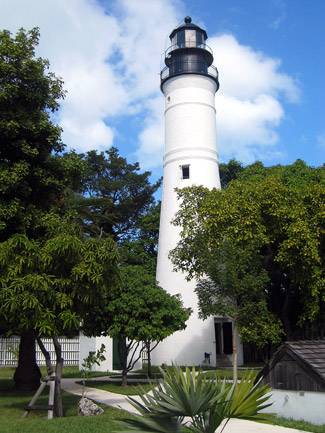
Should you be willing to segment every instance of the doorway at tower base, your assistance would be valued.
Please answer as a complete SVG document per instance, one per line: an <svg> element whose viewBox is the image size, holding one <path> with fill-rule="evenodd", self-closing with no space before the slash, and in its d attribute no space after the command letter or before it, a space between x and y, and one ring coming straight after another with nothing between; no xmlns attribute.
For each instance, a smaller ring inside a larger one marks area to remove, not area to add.
<svg viewBox="0 0 325 433"><path fill-rule="evenodd" d="M233 363L233 339L236 338L237 353L238 359L238 366L242 366L244 362L243 349L243 345L238 334L234 335L233 321L228 318L219 317L214 319L215 337L216 367L231 367Z"/></svg>
<svg viewBox="0 0 325 433"><path fill-rule="evenodd" d="M186 329L175 333L161 342L158 346L152 353L152 364L159 366L163 364L168 365L175 364L180 366L184 366L219 367L226 367L232 365L232 321L226 318L209 318L204 321L198 317L197 311L195 311L188 320ZM243 365L243 347L237 334L238 360L238 365Z"/></svg>

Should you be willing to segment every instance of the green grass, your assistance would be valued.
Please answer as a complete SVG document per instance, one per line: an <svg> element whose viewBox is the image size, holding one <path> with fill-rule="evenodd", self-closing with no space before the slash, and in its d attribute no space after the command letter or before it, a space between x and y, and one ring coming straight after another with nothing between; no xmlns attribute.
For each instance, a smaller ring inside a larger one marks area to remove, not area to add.
<svg viewBox="0 0 325 433"><path fill-rule="evenodd" d="M31 412L27 418L22 419L22 415L25 407L29 402L33 393L18 392L13 389L13 382L11 379L14 369L12 368L0 368L0 429L1 433L60 433L68 431L70 433L109 433L116 431L124 430L125 428L119 424L119 420L133 417L128 413L118 409L108 407L103 405L104 414L96 417L83 417L77 416L77 404L80 397L65 393L63 393L63 402L65 410L65 418L50 420L46 419L46 411L39 412L35 411ZM89 381L89 386L94 386L94 382L98 388L121 394L130 395L136 395L141 393L141 388L148 392L153 385L149 384L144 384L128 385L128 387L123 387L119 384L113 384L102 381ZM303 421L298 421L272 416L269 421L275 425L316 433L325 433L325 425L316 425ZM48 397L45 392L38 402L38 404L47 404ZM66 370L66 374L75 374L71 368L70 372ZM229 371L222 369L219 374ZM209 374L215 374L212 370Z"/></svg>
<svg viewBox="0 0 325 433"><path fill-rule="evenodd" d="M120 430L124 428L119 424L119 420L133 417L128 413L118 409L102 406L105 411L102 415L94 417L85 417L77 416L77 404L80 397L74 396L63 392L63 402L65 410L65 418L50 420L46 420L46 411L39 412L33 411L28 417L23 419L22 416L25 407L32 397L31 393L18 392L13 389L13 382L7 378L0 380L0 429L1 433L60 433L68 431L70 433L107 433ZM47 396L46 394L38 400L38 404L47 404Z"/></svg>
<svg viewBox="0 0 325 433"><path fill-rule="evenodd" d="M288 419L280 417L275 416L271 416L270 419L270 423L276 425L294 429L306 431L316 433L324 433L325 431L325 425L316 425L303 421L297 421L292 419Z"/></svg>
<svg viewBox="0 0 325 433"><path fill-rule="evenodd" d="M126 386L122 386L121 383L109 383L105 381L98 381L93 380L85 382L87 386L100 389L114 393L126 395L138 395L149 392L154 386L153 384L134 383L130 383L130 384Z"/></svg>
<svg viewBox="0 0 325 433"><path fill-rule="evenodd" d="M228 369L224 368L225 369L218 369L210 370L204 373L205 377L208 378L212 378L216 377L216 375L221 378L230 379L234 378L233 377L233 373L232 369ZM258 369L252 369L254 370L248 369L244 369L242 370L238 370L238 378L240 379L244 377L244 376L248 374L252 374L256 375L259 371Z"/></svg>
<svg viewBox="0 0 325 433"><path fill-rule="evenodd" d="M63 377L66 378L78 378L82 377L82 374L78 367L79 366L64 366L63 371ZM0 379L11 378L12 378L15 371L15 367L0 367ZM112 373L106 372L95 372L95 371L89 373L89 377L100 377L110 375L112 375ZM42 376L46 376L47 372L45 366L41 366L40 368L42 375Z"/></svg>
<svg viewBox="0 0 325 433"><path fill-rule="evenodd" d="M200 369L205 371L204 375L208 378L213 378L217 375L222 378L231 379L233 378L233 371L231 367L227 368L217 368L210 366L195 366L196 369ZM242 368L242 367L238 369L238 378L241 378L249 373L256 374L260 371L261 367L259 366L251 366L251 368ZM162 377L161 371L159 366L152 366L152 370L153 376L157 378ZM146 377L147 370L145 366L144 368L135 371L136 374L144 375L142 377ZM186 369L186 366L179 366L184 370ZM171 366L164 366L164 369L168 368ZM189 366L190 370L193 366Z"/></svg>

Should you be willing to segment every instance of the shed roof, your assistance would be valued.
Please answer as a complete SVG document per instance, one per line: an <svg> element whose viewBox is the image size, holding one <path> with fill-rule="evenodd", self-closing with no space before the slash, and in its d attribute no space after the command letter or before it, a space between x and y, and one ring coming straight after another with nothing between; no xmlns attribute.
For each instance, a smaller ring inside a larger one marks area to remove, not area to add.
<svg viewBox="0 0 325 433"><path fill-rule="evenodd" d="M305 371L309 371L312 376L325 388L325 339L321 339L319 340L306 340L290 341L286 342L279 348L270 361L268 365L266 365L259 376L266 376L283 357L287 353L301 365L304 367Z"/></svg>
<svg viewBox="0 0 325 433"><path fill-rule="evenodd" d="M287 342L286 345L300 358L310 365L314 370L317 373L325 380L325 340L301 340L299 341Z"/></svg>

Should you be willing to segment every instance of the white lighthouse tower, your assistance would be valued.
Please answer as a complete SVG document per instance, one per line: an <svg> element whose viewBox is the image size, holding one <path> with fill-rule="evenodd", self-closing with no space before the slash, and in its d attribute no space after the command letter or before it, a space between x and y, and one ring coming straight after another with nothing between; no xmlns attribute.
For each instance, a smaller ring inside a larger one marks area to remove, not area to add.
<svg viewBox="0 0 325 433"><path fill-rule="evenodd" d="M165 141L163 186L157 270L157 283L171 294L181 293L185 307L191 307L193 312L184 331L177 332L161 343L153 353L153 362L157 364L174 362L180 365L199 365L206 359L210 359L211 364L215 364L218 351L223 352L222 335L216 335L216 330L223 326L213 318L204 321L198 318L197 296L194 292L196 281L186 281L184 273L175 272L168 256L179 240L179 229L171 224L179 207L175 188L181 188L193 185L202 185L208 188L220 188L217 147L216 146L216 121L215 94L219 87L217 68L212 66L213 58L212 50L206 45L207 32L193 23L190 17L186 17L183 24L170 33L171 46L165 52L165 66L161 73L161 89L165 97Z"/></svg>

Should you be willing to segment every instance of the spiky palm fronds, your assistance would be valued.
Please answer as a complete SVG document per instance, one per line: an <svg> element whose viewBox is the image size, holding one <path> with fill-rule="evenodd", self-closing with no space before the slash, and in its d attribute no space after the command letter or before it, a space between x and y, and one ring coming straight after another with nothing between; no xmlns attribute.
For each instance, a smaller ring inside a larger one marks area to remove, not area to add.
<svg viewBox="0 0 325 433"><path fill-rule="evenodd" d="M231 384L217 377L208 380L202 372L187 368L185 372L175 366L163 372L164 380L147 395L142 395L139 401L134 398L129 398L132 404L141 414L134 419L125 421L131 431L154 433L176 433L186 428L194 433L213 433L222 422L231 418L238 418L252 420L267 420L267 415L259 413L263 409L271 405L267 402L270 396L268 387L259 383L254 384L254 377L250 375L237 383Z"/></svg>

